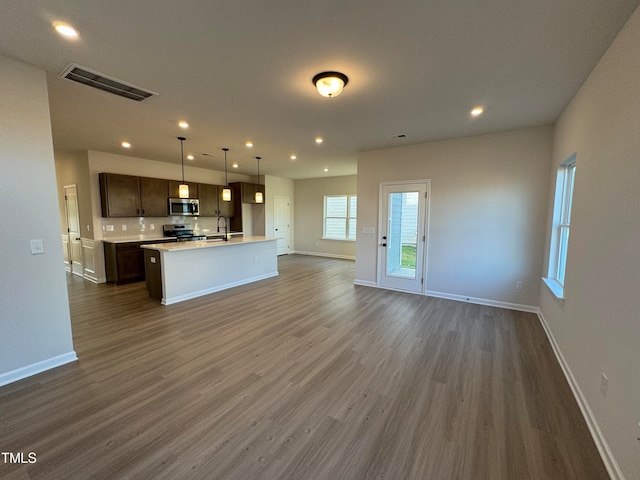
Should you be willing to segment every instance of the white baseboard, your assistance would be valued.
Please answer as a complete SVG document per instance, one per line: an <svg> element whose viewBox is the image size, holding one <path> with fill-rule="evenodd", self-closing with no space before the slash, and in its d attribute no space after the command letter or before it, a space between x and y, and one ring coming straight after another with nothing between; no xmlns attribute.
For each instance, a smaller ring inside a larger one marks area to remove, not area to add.
<svg viewBox="0 0 640 480"><path fill-rule="evenodd" d="M539 312L538 307L532 306L499 301L466 296L432 291L426 291L425 295L433 297L441 298L465 302L502 308L520 311L535 313Z"/></svg>
<svg viewBox="0 0 640 480"><path fill-rule="evenodd" d="M351 256L335 254L332 254L317 252L301 251L295 250L291 253L303 255L323 257L330 258L342 259L355 261L355 256Z"/></svg>
<svg viewBox="0 0 640 480"><path fill-rule="evenodd" d="M613 455L586 399L570 368L563 355L539 307L536 312L562 370L585 420L595 444L606 468L612 480L626 480L622 472Z"/></svg>
<svg viewBox="0 0 640 480"><path fill-rule="evenodd" d="M355 279L354 281L354 285L357 285L371 287L377 287L377 283L375 282L363 280Z"/></svg>
<svg viewBox="0 0 640 480"><path fill-rule="evenodd" d="M54 368L78 360L75 351L72 351L67 353L54 357L1 374L0 375L0 387Z"/></svg>

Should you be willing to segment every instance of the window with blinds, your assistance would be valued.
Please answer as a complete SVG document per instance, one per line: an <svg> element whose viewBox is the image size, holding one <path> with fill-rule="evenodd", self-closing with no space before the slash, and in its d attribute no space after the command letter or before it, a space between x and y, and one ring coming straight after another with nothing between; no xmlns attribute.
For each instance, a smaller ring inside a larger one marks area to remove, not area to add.
<svg viewBox="0 0 640 480"><path fill-rule="evenodd" d="M355 241L357 228L357 195L329 195L324 197L324 217L323 238L337 240L350 240Z"/></svg>

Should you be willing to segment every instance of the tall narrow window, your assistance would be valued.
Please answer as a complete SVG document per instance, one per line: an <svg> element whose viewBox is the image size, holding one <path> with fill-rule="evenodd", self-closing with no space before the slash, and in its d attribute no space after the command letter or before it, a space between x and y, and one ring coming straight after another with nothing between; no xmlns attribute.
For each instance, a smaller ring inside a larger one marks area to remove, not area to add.
<svg viewBox="0 0 640 480"><path fill-rule="evenodd" d="M324 219L323 238L327 239L342 240L356 240L357 206L357 195L333 195L324 197Z"/></svg>
<svg viewBox="0 0 640 480"><path fill-rule="evenodd" d="M564 298L565 274L571 218L572 203L576 165L576 155L574 154L559 166L557 174L553 217L553 227L551 236L548 274L544 281L558 298Z"/></svg>

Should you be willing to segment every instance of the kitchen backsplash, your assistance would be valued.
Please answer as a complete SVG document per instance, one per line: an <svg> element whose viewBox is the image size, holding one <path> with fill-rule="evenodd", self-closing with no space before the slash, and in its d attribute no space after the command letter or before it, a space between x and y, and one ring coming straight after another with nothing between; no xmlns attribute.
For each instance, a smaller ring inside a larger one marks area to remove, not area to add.
<svg viewBox="0 0 640 480"><path fill-rule="evenodd" d="M162 226L166 224L188 224L193 226L194 233L198 235L217 234L217 218L213 217L177 217L151 217L129 218L102 218L102 231L103 239L110 240L127 240L150 239L163 237L163 231ZM220 232L224 231L222 227L224 221L220 220Z"/></svg>

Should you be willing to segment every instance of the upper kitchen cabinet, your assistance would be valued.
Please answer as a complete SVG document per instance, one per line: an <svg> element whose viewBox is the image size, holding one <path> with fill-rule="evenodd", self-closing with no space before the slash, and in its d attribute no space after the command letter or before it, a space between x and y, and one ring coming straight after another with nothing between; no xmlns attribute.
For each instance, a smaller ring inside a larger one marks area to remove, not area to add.
<svg viewBox="0 0 640 480"><path fill-rule="evenodd" d="M218 186L218 203L219 215L229 217L233 217L235 214L234 201L223 201L222 197L224 186Z"/></svg>
<svg viewBox="0 0 640 480"><path fill-rule="evenodd" d="M264 204L265 193L265 189L264 185L260 184L256 184L243 182L236 182L231 185L235 194L239 194L241 199L241 203L256 204L255 195L258 191L262 192L263 196L263 202Z"/></svg>
<svg viewBox="0 0 640 480"><path fill-rule="evenodd" d="M222 191L224 187L222 186L206 184L198 184L200 215L202 217L215 217L219 216L232 217L234 214L233 202L226 202L222 200Z"/></svg>
<svg viewBox="0 0 640 480"><path fill-rule="evenodd" d="M106 173L100 173L99 178L101 198L102 217L135 217L141 215L141 211L139 181L138 177L125 175Z"/></svg>
<svg viewBox="0 0 640 480"><path fill-rule="evenodd" d="M142 216L157 217L164 217L168 215L168 180L142 177L139 180L140 190L141 208Z"/></svg>
<svg viewBox="0 0 640 480"><path fill-rule="evenodd" d="M168 180L107 173L99 173L102 213L102 217L136 217L145 216L164 217L168 215Z"/></svg>
<svg viewBox="0 0 640 480"><path fill-rule="evenodd" d="M219 215L218 210L218 185L198 184L199 202L199 211L201 217L215 217Z"/></svg>
<svg viewBox="0 0 640 480"><path fill-rule="evenodd" d="M168 181L169 187L169 198L179 198L179 185L183 183L179 181L170 180ZM195 199L199 198L198 185L197 183L185 182L185 183L189 188L189 198Z"/></svg>

